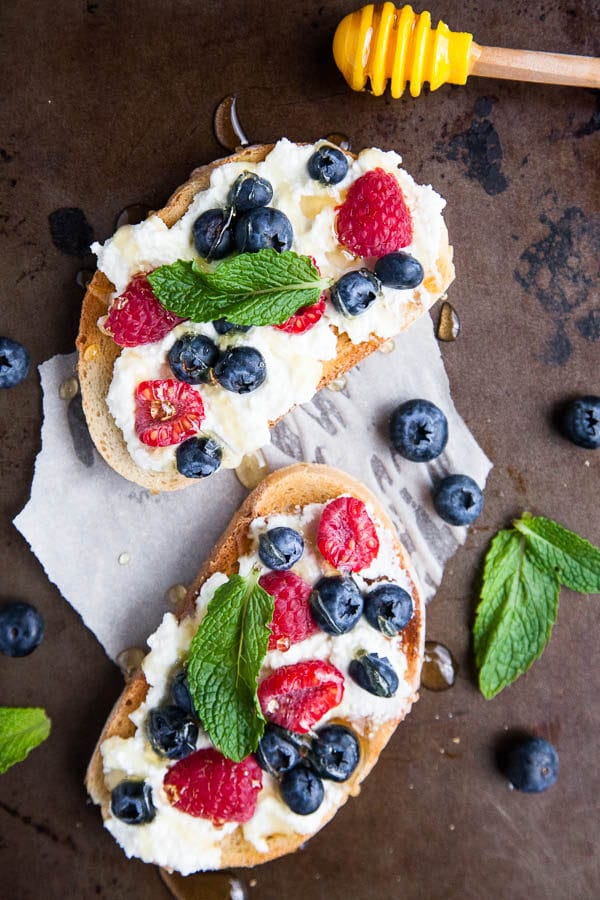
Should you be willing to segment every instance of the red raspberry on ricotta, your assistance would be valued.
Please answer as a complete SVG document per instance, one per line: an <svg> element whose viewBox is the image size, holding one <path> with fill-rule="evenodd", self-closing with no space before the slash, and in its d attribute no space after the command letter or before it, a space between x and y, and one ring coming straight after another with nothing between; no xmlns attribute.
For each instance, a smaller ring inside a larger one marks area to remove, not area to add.
<svg viewBox="0 0 600 900"><path fill-rule="evenodd" d="M262 771L253 757L249 756L238 764L225 757L214 748L201 749L181 760L168 770L163 782L164 790L171 805L191 816L210 819L216 825L228 822L248 822L254 814L258 795L262 787Z"/></svg>
<svg viewBox="0 0 600 900"><path fill-rule="evenodd" d="M160 447L178 444L197 433L205 416L203 402L199 393L186 383L171 379L140 382L135 393L135 428L140 441L149 446Z"/></svg>

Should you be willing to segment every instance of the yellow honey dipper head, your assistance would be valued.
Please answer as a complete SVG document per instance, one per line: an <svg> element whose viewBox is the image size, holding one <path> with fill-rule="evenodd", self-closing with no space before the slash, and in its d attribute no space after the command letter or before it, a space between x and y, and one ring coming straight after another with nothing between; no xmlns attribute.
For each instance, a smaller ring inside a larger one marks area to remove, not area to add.
<svg viewBox="0 0 600 900"><path fill-rule="evenodd" d="M431 29L431 17L428 11L417 15L409 5L397 9L391 1L380 4L370 4L346 16L337 27L333 43L334 60L352 90L365 90L370 79L372 93L378 96L384 93L388 80L392 97L399 99L409 81L411 96L418 97L425 81L429 82L432 92L445 83L465 84L469 73L471 59L472 35L468 33L451 32L441 20L436 29Z"/></svg>

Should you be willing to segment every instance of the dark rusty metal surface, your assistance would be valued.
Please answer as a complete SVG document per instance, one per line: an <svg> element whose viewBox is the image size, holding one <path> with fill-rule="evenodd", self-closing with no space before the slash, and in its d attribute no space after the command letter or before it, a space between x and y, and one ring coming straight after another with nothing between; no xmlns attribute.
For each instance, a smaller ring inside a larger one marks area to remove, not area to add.
<svg viewBox="0 0 600 900"><path fill-rule="evenodd" d="M73 348L82 294L75 275L89 264L80 238L109 236L119 210L140 202L156 209L194 166L222 154L211 128L213 109L226 94L237 93L239 118L252 141L311 140L334 131L349 134L354 150L370 144L399 149L416 179L434 184L448 199L447 217L456 256L457 279L449 295L463 325L459 339L442 347L456 404L495 466L487 486L485 512L448 568L438 596L429 608L428 636L451 647L460 667L455 687L442 693L426 693L396 735L361 792L304 851L247 873L255 900L386 898L449 900L596 898L600 881L597 742L600 725L600 672L597 666L598 600L563 592L558 624L545 655L523 679L489 703L476 690L469 641L481 557L492 534L523 508L550 515L600 544L599 490L600 454L576 449L556 434L550 415L556 403L575 393L600 393L598 267L600 232L598 97L591 91L480 80L401 102L350 93L334 68L329 47L334 25L355 3L116 0L5 1L0 12L3 45L0 160L1 303L0 332L27 344L35 364ZM39 440L41 397L35 367L21 387L0 392L2 496L0 594L33 601L46 616L46 639L30 658L0 658L1 703L46 706L53 720L53 736L24 762L0 777L0 863L4 897L19 898L101 897L164 900L168 894L155 869L125 858L88 804L82 784L86 762L122 681L119 673L46 577L10 521L27 500ZM592 0L476 2L432 2L432 16L474 34L479 43L598 55L598 5ZM535 729L557 742L562 766L558 784L544 796L511 793L495 768L493 754L498 738L511 728Z"/></svg>

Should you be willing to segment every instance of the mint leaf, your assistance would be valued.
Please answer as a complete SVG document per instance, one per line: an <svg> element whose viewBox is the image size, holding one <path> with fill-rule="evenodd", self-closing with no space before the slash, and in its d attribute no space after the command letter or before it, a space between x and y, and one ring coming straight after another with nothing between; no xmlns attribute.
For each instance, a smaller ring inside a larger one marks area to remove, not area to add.
<svg viewBox="0 0 600 900"><path fill-rule="evenodd" d="M600 550L583 538L565 528L553 520L524 513L522 518L513 523L515 528L526 537L533 552L537 558L539 564L549 571L553 571L560 582L573 590L585 593L600 593Z"/></svg>
<svg viewBox="0 0 600 900"><path fill-rule="evenodd" d="M264 249L254 253L242 253L223 262L213 272L201 272L196 263L180 261L156 269L147 277L159 301L171 312L196 322L207 322L224 317L232 323L242 325L271 325L283 323L301 307L315 304L329 281L321 279L318 269L310 258L291 251L278 252L272 249Z"/></svg>
<svg viewBox="0 0 600 900"><path fill-rule="evenodd" d="M4 773L10 767L26 758L29 753L45 740L49 736L51 724L44 710L40 708L22 708L0 707L0 774Z"/></svg>
<svg viewBox="0 0 600 900"><path fill-rule="evenodd" d="M476 663L479 670L479 686L484 696L489 700L524 673L543 652L556 619L560 586L554 573L544 569L529 546L525 537L515 530L499 531L492 542L485 560L483 584L474 627L474 640Z"/></svg>
<svg viewBox="0 0 600 900"><path fill-rule="evenodd" d="M216 591L192 641L188 662L188 681L195 707L204 727L214 744L226 757L239 762L256 749L264 728L264 720L257 697L257 678L267 651L275 600L258 583L258 575L252 574L248 579L235 574Z"/></svg>

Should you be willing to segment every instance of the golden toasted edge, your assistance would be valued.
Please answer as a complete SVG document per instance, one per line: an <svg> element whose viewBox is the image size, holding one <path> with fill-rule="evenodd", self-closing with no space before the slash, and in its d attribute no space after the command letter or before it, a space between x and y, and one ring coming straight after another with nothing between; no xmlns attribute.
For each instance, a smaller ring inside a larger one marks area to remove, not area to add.
<svg viewBox="0 0 600 900"><path fill-rule="evenodd" d="M301 463L272 473L247 497L201 569L178 610L178 617L183 618L193 612L196 598L203 583L215 572L235 573L239 557L249 550L248 528L255 518L279 512L288 512L311 503L322 503L342 494L350 494L369 504L379 522L394 535L397 553L411 580L414 611L413 619L403 633L403 644L408 660L408 676L413 688L413 694L405 713L417 698L424 643L424 607L409 557L396 535L396 531L385 511L372 493L359 482L341 471L327 466ZM372 769L402 717L377 726L365 721L365 731L373 730L369 737L360 736L361 760L351 779L345 783L345 794L339 806L323 817L312 834L274 835L268 838L268 851L263 854L243 838L241 829L225 837L221 845L221 868L250 866L270 860L295 850L328 822L348 797L357 793L361 782ZM128 684L112 711L98 741L86 774L86 786L93 801L101 806L104 819L108 816L110 796L104 782L100 746L105 739L115 736L128 737L136 731L129 717L144 700L149 685L140 671Z"/></svg>
<svg viewBox="0 0 600 900"><path fill-rule="evenodd" d="M109 411L106 400L111 381L114 363L121 350L110 337L97 327L98 319L106 314L113 286L103 273L97 271L87 289L83 302L79 332L76 343L79 356L78 369L84 412L94 444L109 465L125 478L153 491L176 490L189 486L191 482L176 471L155 472L143 469L134 462L128 451L122 434ZM274 148L271 144L248 147L235 154L194 170L186 183L178 188L158 214L169 228L184 215L196 194L209 186L211 172L217 167L230 162L260 162ZM354 345L346 334L340 334L338 338L336 357L324 363L319 390L353 367L380 347L384 340L376 338ZM427 288L433 302L445 292L454 278L454 270L447 232L444 226L438 262L441 279ZM413 302L409 309L405 328L409 327L423 312L421 303Z"/></svg>

